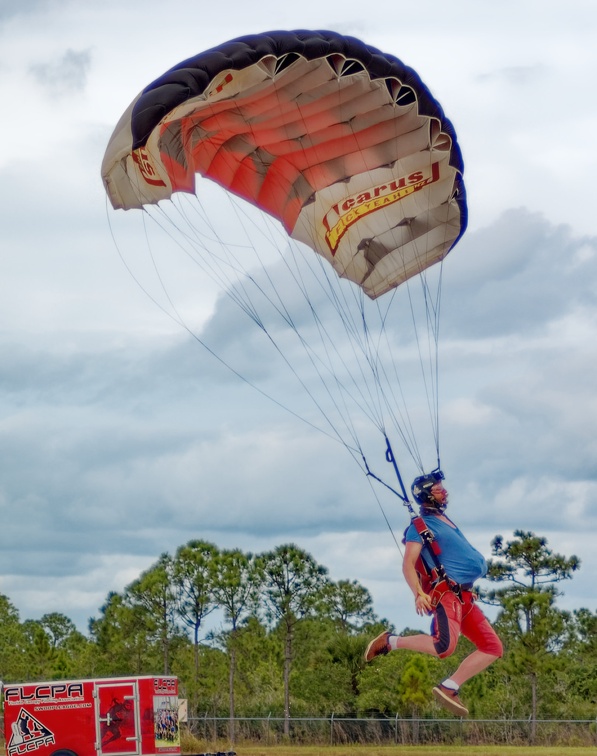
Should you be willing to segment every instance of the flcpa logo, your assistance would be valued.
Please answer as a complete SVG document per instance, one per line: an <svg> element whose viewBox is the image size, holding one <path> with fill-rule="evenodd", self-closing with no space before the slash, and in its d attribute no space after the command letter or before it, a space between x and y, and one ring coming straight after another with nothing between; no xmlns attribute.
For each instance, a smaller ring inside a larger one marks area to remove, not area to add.
<svg viewBox="0 0 597 756"><path fill-rule="evenodd" d="M157 186L166 186L165 182L160 178L155 169L147 151L144 147L135 149L132 153L132 159L138 166L140 172L147 184Z"/></svg>
<svg viewBox="0 0 597 756"><path fill-rule="evenodd" d="M6 747L8 756L19 756L36 750L43 746L55 744L55 740L54 733L22 707L17 718L12 724L12 730L11 737Z"/></svg>
<svg viewBox="0 0 597 756"><path fill-rule="evenodd" d="M154 692L164 694L176 694L177 690L177 678L154 678Z"/></svg>

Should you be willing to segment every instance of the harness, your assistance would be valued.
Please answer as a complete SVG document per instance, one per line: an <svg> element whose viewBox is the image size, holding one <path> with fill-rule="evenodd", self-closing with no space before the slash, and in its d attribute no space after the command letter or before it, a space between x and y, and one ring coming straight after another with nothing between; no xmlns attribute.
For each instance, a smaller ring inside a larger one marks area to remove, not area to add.
<svg viewBox="0 0 597 756"><path fill-rule="evenodd" d="M423 543L423 548L430 557L433 564L431 569L422 557L423 549L417 560L415 567L424 591L430 595L433 609L435 609L443 596L448 591L453 592L461 603L464 603L462 596L462 590L468 588L457 583L449 578L440 560L441 549L432 532L428 527L420 514L411 516L411 522L415 527Z"/></svg>

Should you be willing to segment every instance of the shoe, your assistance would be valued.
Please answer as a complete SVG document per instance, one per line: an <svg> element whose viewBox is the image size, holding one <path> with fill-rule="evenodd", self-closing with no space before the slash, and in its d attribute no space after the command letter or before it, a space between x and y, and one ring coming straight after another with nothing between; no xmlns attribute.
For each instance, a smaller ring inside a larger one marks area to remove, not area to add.
<svg viewBox="0 0 597 756"><path fill-rule="evenodd" d="M391 650L389 643L389 638L391 634L389 631L384 631L368 644L364 657L367 662L380 655L387 655Z"/></svg>
<svg viewBox="0 0 597 756"><path fill-rule="evenodd" d="M447 688L441 684L433 688L433 695L436 700L443 708L447 709L457 716L464 717L468 716L469 712L458 696L458 691Z"/></svg>

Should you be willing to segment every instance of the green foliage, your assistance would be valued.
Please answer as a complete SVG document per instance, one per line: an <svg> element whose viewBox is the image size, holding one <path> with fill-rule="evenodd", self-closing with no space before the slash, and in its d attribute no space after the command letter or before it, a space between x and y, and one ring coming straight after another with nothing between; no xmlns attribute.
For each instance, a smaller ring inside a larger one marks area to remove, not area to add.
<svg viewBox="0 0 597 756"><path fill-rule="evenodd" d="M290 700L290 681L293 656L293 642L295 627L300 619L311 615L315 612L321 601L322 592L326 583L327 568L317 564L311 555L293 544L285 544L261 556L258 561L258 571L263 580L262 594L265 604L265 616L272 623L278 623L284 629L284 666L283 670L284 690L284 735L289 736Z"/></svg>
<svg viewBox="0 0 597 756"><path fill-rule="evenodd" d="M345 633L356 633L365 626L375 621L372 598L370 592L356 581L341 580L337 582L327 581L322 588L320 608L322 613L327 614L338 626L339 630Z"/></svg>
<svg viewBox="0 0 597 756"><path fill-rule="evenodd" d="M18 611L6 596L0 594L0 666L4 681L15 681L29 675L29 660L28 656L29 646L28 640L24 625L20 623Z"/></svg>
<svg viewBox="0 0 597 756"><path fill-rule="evenodd" d="M492 541L492 554L498 558L488 562L488 579L497 582L505 582L524 590L541 591L546 584L553 591L553 584L572 577L572 573L580 568L580 560L575 556L568 558L552 552L547 546L547 539L540 537L529 531L515 530L514 539L505 544L501 535L496 535ZM508 586L497 591L489 592L485 597L493 600L497 599L513 590Z"/></svg>
<svg viewBox="0 0 597 756"><path fill-rule="evenodd" d="M281 713L283 709L283 683L282 679L283 659L282 646L278 633L269 632L265 624L255 615L251 615L243 621L237 631L235 641L238 663L236 671L236 696L237 706L248 716L266 716L271 712Z"/></svg>
<svg viewBox="0 0 597 756"><path fill-rule="evenodd" d="M259 559L259 569L263 577L262 597L265 603L267 619L273 623L282 622L290 629L297 620L313 611L321 600L321 592L325 584L327 569L317 564L308 553L293 544L286 544L262 555Z"/></svg>
<svg viewBox="0 0 597 756"><path fill-rule="evenodd" d="M357 699L358 710L363 715L371 714L376 715L394 716L398 713L403 716L423 715L432 709L431 689L439 674L442 662L432 657L428 658L409 651L397 651L375 660L364 668L360 676L360 693Z"/></svg>
<svg viewBox="0 0 597 756"><path fill-rule="evenodd" d="M162 660L161 671L165 674L170 674L170 649L172 641L177 633L177 623L179 600L176 590L174 562L168 554L162 554L157 563L145 572L125 589L125 600L127 605L136 612L142 622L151 640L158 642L162 652Z"/></svg>
<svg viewBox="0 0 597 756"><path fill-rule="evenodd" d="M155 645L155 622L143 607L126 603L124 594L110 593L105 604L100 609L101 617L90 621L90 632L98 652L97 675L148 674L161 669L160 649Z"/></svg>
<svg viewBox="0 0 597 756"><path fill-rule="evenodd" d="M26 632L29 642L29 666L30 672L35 679L55 679L55 667L58 661L58 654L56 649L52 644L49 636L40 623L36 621L28 621L25 625Z"/></svg>
<svg viewBox="0 0 597 756"><path fill-rule="evenodd" d="M217 547L209 542L194 539L178 549L175 555L172 567L172 575L176 593L178 618L192 631L193 641L197 647L199 636L199 630L204 620L216 607L214 595L214 585L216 574L216 560L219 554Z"/></svg>
<svg viewBox="0 0 597 756"><path fill-rule="evenodd" d="M432 700L431 691L433 682L430 673L428 657L418 655L410 659L406 665L398 686L401 710L409 712L413 717L420 716L421 712L429 708Z"/></svg>
<svg viewBox="0 0 597 756"><path fill-rule="evenodd" d="M291 543L257 556L237 550L221 550L207 541L194 540L179 548L174 557L164 554L121 593L110 593L89 626L89 638L80 634L66 615L50 612L37 621L22 620L8 598L0 595L0 667L4 681L140 674L153 674L167 670L179 677L181 694L189 700L191 716L282 716L363 715L381 717L449 716L431 700L431 687L452 672L473 647L462 637L454 655L444 660L400 650L366 664L362 656L368 642L383 629L394 629L376 619L369 591L354 580L330 581L326 569L299 547ZM490 577L496 587L482 598L500 606L496 627L506 647L505 657L464 685L463 695L473 717L527 719L531 717L593 718L597 701L597 614L582 608L571 614L558 609L556 585L572 577L580 561L550 552L546 539L518 530L507 544L501 536L494 538ZM207 636L200 634L207 616L218 611L222 624Z"/></svg>
<svg viewBox="0 0 597 756"><path fill-rule="evenodd" d="M297 623L294 643L295 655L291 680L292 702L292 712L304 714L315 713L320 716L324 716L331 712L338 714L349 713L352 709L352 667L356 655L359 669L364 663L363 657L364 643L360 638L339 633L333 621L317 618L306 618Z"/></svg>
<svg viewBox="0 0 597 756"><path fill-rule="evenodd" d="M486 592L483 597L487 601L502 606L496 625L508 652L501 665L508 679L518 681L523 675L528 683L526 705L532 722L536 721L540 711L544 715L558 708L559 697L553 693L559 688L556 684L562 672L562 659L556 654L567 646L568 640L574 633L572 618L569 614L558 609L555 604L558 593L554 584L572 577L572 573L580 568L580 561L574 556L568 558L552 552L547 546L547 540L531 532L516 530L514 540L504 543L502 536L496 536L492 542L492 551L496 559L489 562L488 578L494 582L505 583L501 588Z"/></svg>

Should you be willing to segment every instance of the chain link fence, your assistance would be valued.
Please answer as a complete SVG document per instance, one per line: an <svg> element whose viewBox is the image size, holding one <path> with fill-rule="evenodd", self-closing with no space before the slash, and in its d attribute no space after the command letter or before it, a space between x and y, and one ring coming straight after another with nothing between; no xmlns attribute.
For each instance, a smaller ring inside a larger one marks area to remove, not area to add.
<svg viewBox="0 0 597 756"><path fill-rule="evenodd" d="M597 720L556 720L422 719L393 717L385 719L331 717L290 718L286 736L284 717L236 718L215 717L207 715L188 719L188 725L191 733L206 743L227 741L237 743L248 742L272 745L287 743L298 745L343 745L352 744L375 745L482 745L597 746Z"/></svg>

